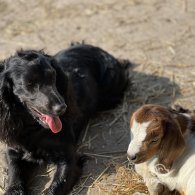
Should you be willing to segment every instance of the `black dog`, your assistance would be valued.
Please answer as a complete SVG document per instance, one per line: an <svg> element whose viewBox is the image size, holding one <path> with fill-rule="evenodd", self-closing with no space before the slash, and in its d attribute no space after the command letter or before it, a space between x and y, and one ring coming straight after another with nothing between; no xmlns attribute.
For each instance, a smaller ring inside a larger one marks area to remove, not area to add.
<svg viewBox="0 0 195 195"><path fill-rule="evenodd" d="M14 55L0 64L0 139L8 145L7 157L8 161L9 183L6 195L22 195L27 193L23 170L25 163L52 163L56 165L57 169L52 182L46 193L47 195L66 194L70 191L79 178L81 174L84 158L76 153L76 145L80 132L86 124L89 118L99 111L112 108L118 104L123 96L123 93L127 84L126 68L125 63L120 62L103 50L94 46L77 44L52 56L46 55L43 51L23 50L19 51Z"/></svg>

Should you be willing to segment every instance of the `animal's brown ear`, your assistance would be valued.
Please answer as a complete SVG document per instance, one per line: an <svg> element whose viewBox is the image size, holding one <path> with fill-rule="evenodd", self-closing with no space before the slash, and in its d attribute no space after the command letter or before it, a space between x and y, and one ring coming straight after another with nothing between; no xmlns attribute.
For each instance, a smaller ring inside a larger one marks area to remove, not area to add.
<svg viewBox="0 0 195 195"><path fill-rule="evenodd" d="M173 163L183 152L185 148L185 142L179 126L174 119L170 120L166 120L162 121L164 130L164 135L161 142L159 154L159 162L157 163L164 165L166 169L170 169Z"/></svg>

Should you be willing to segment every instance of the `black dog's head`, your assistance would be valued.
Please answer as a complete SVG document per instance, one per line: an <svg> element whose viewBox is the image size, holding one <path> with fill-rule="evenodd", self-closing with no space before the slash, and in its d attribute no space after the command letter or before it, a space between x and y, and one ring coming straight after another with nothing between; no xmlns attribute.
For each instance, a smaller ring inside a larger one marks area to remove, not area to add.
<svg viewBox="0 0 195 195"><path fill-rule="evenodd" d="M64 98L61 96L56 87L56 71L54 66L55 62L51 56L46 55L41 51L37 51L30 50L26 51L20 51L14 56L5 61L4 65L4 69L0 72L1 82L1 97L4 92L4 97L0 98L9 98L7 94L11 93L24 105L25 105L32 115L37 119L40 124L46 128L51 128L52 132L56 133L60 131L62 127L62 124L59 118L66 110L66 106Z"/></svg>

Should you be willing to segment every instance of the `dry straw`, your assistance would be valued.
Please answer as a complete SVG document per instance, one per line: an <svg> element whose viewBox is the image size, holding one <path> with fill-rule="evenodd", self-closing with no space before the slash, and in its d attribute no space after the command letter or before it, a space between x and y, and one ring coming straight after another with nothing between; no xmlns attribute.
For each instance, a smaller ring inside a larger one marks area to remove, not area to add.
<svg viewBox="0 0 195 195"><path fill-rule="evenodd" d="M136 192L140 192L142 193L149 194L147 188L144 184L142 178L138 175L136 173L132 168L128 168L123 166L121 167L116 168L116 174L109 175L109 176L104 173L108 170L103 171L100 175L93 183L89 188L87 194L88 195L96 194L99 195L130 195Z"/></svg>

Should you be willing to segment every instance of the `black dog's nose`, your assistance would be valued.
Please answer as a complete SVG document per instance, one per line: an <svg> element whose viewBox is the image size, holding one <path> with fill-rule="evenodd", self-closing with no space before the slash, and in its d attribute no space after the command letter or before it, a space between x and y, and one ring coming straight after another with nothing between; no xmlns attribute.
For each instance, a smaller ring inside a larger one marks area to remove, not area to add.
<svg viewBox="0 0 195 195"><path fill-rule="evenodd" d="M129 161L135 161L137 157L136 155L131 155L127 154L127 157Z"/></svg>
<svg viewBox="0 0 195 195"><path fill-rule="evenodd" d="M66 111L67 105L65 104L59 104L55 105L52 107L53 111L56 115L60 115L64 113Z"/></svg>

